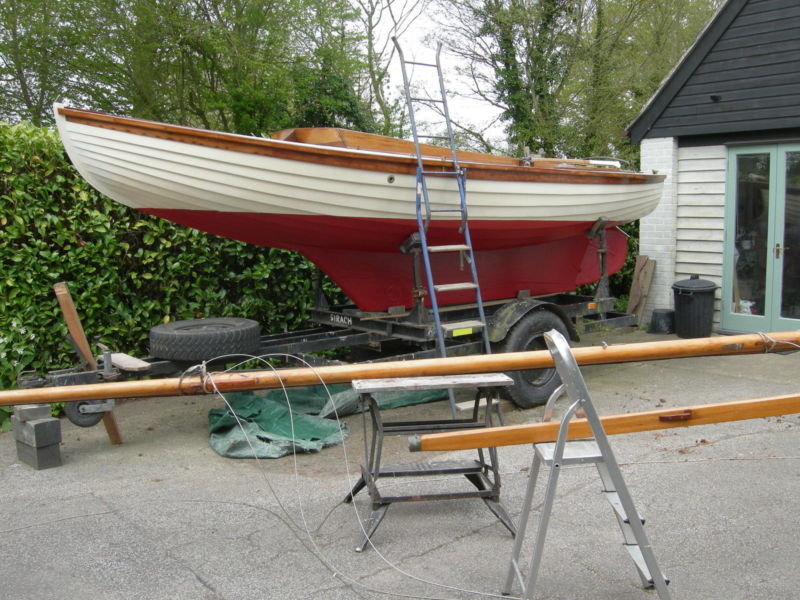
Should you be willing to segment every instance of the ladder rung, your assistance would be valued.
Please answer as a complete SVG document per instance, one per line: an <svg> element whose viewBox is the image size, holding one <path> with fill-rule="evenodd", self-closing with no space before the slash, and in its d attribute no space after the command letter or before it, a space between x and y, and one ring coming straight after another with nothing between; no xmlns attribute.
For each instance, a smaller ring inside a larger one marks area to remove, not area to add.
<svg viewBox="0 0 800 600"><path fill-rule="evenodd" d="M640 572L644 580L648 582L650 586L654 586L654 580L648 568L639 544L631 544L625 543L623 545L628 552L637 568ZM661 575L665 584L669 585L670 581L668 577L661 571ZM656 571L660 570L656 564Z"/></svg>
<svg viewBox="0 0 800 600"><path fill-rule="evenodd" d="M453 209L433 209L429 212L434 213L462 213L462 210L459 208L455 208Z"/></svg>
<svg viewBox="0 0 800 600"><path fill-rule="evenodd" d="M598 446L594 440L575 440L568 441L565 445L561 464L574 464L595 463L602 462L603 458ZM556 443L554 442L548 442L535 444L535 450L547 466L552 466Z"/></svg>
<svg viewBox="0 0 800 600"><path fill-rule="evenodd" d="M436 285L433 286L436 292L446 292L463 290L472 289L476 289L477 285L472 282L464 282L462 283L456 283Z"/></svg>
<svg viewBox="0 0 800 600"><path fill-rule="evenodd" d="M432 98L415 97L411 97L411 101L422 102L444 103L444 100L440 100Z"/></svg>
<svg viewBox="0 0 800 600"><path fill-rule="evenodd" d="M466 251L470 250L470 246L465 244L454 244L452 245L448 245L428 246L429 253L451 252Z"/></svg>
<svg viewBox="0 0 800 600"><path fill-rule="evenodd" d="M466 321L442 323L441 326L444 331L448 333L452 333L454 336L461 335L468 335L484 328L485 324L481 321L477 320L464 320Z"/></svg>
<svg viewBox="0 0 800 600"><path fill-rule="evenodd" d="M419 138L434 139L445 139L449 140L450 139L448 136L430 135L420 135L416 136Z"/></svg>
<svg viewBox="0 0 800 600"><path fill-rule="evenodd" d="M461 175L461 171L422 171L421 173L424 175L447 175L456 176Z"/></svg>
<svg viewBox="0 0 800 600"><path fill-rule="evenodd" d="M429 67L438 68L437 64L430 63L426 63L414 61L404 61L405 64L410 64Z"/></svg>
<svg viewBox="0 0 800 600"><path fill-rule="evenodd" d="M604 493L608 501L624 523L629 524L630 521L623 507L617 491L605 491ZM640 517L641 524L645 524L645 519Z"/></svg>
<svg viewBox="0 0 800 600"><path fill-rule="evenodd" d="M633 560L637 568L641 573L644 579L649 582L650 585L653 585L654 581L647 566L640 547L638 544L623 544L626 549ZM664 575L664 582L669 585L669 579Z"/></svg>

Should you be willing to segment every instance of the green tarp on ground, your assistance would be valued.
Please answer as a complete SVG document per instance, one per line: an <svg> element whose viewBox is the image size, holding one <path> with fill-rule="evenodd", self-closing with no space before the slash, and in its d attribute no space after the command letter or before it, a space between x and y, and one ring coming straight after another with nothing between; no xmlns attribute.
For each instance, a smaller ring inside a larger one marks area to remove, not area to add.
<svg viewBox="0 0 800 600"><path fill-rule="evenodd" d="M346 423L341 425L334 419L326 418L337 414L341 417L359 411L358 396L349 385L332 385L295 388L265 392L239 392L226 395L226 399L241 422L241 428L228 408L212 409L209 413L210 445L220 455L232 458L276 458L292 453L293 448L299 452L318 451L327 446L341 442L349 433ZM382 410L444 399L448 396L446 389L409 392L387 392L373 395Z"/></svg>

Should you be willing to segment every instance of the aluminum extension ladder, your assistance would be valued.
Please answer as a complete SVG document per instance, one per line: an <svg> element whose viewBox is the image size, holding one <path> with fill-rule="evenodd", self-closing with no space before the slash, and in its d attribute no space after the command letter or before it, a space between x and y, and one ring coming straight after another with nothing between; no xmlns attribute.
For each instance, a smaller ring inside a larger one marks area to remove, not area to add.
<svg viewBox="0 0 800 600"><path fill-rule="evenodd" d="M596 464L602 483L604 494L612 506L624 538L623 544L633 560L645 588L655 588L660 600L668 600L670 596L667 587L668 581L661 572L644 530L644 522L635 507L577 364L566 340L557 330L545 332L545 339L563 383L551 396L545 408L544 421L549 420L554 402L565 389L572 403L562 418L556 442L536 444L527 487L503 594L508 595L515 580L521 585L523 598L527 600L533 597L561 467L576 464ZM520 553L525 536L536 483L542 464L550 467L549 476L527 576L523 577L520 562ZM585 415L594 437L580 440L567 440L570 420L580 411Z"/></svg>
<svg viewBox="0 0 800 600"><path fill-rule="evenodd" d="M442 44L438 45L435 64L406 60L397 38L392 37L399 56L403 78L404 88L417 161L416 180L416 215L418 230L403 246L403 251L409 253L418 252L424 264L428 293L430 298L438 352L441 357L446 357L445 338L481 332L485 353L489 354L491 350L468 222L468 213L466 197L466 172L459 164L448 106L440 58ZM443 323L440 315L438 295L462 290L471 290L474 294L478 314L476 319ZM469 281L454 283L436 284L431 255L437 253L459 253L462 261L469 266ZM448 213L456 217L459 223L458 232L462 237L459 244L429 245L428 240L428 229L434 213ZM422 135L418 132L414 108L416 104L441 104L447 131L447 136ZM425 170L420 144L420 138L447 140L451 152L452 170ZM406 65L436 69L439 83L440 98L422 98L413 96ZM450 208L432 208L429 193L429 180L440 180L444 178L455 179L459 196L459 206ZM456 418L456 408L454 396L451 390L450 403L452 417Z"/></svg>

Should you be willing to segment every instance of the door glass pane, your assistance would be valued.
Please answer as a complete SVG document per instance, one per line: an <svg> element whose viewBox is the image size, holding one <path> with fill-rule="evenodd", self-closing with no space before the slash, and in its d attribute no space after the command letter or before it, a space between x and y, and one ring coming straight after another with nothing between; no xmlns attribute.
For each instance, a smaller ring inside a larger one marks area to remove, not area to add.
<svg viewBox="0 0 800 600"><path fill-rule="evenodd" d="M783 260L781 310L781 316L787 318L800 318L800 152L786 152L786 179L784 225L784 236L780 253Z"/></svg>
<svg viewBox="0 0 800 600"><path fill-rule="evenodd" d="M769 204L770 153L765 153L737 154L736 193L736 215L734 257L735 262L731 304L734 313L759 315L764 315L765 306Z"/></svg>

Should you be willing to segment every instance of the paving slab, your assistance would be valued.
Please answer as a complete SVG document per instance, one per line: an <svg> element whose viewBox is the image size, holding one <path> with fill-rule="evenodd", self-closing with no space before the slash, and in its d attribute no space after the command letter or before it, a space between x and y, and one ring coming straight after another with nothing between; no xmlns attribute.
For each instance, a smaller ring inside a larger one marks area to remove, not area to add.
<svg viewBox="0 0 800 600"><path fill-rule="evenodd" d="M125 443L111 446L101 425L83 430L62 419L62 466L38 472L18 461L13 433L0 434L0 554L3 558L2 598L25 600L84 598L135 599L363 599L393 597L460 598L499 597L512 547L512 537L478 499L393 505L374 537L375 548L356 554L360 519L370 514L368 496L362 492L352 506L341 503L362 463L363 432L359 415L345 418L352 431L346 443L317 453L272 460L236 460L219 457L208 446L207 411L222 404L212 396L122 401L115 410ZM800 495L800 415L617 436L610 439L636 503L647 520L646 531L676 599L794 598L800 583L796 560ZM582 370L599 411L604 414L796 393L800 385L800 354L683 359L587 367ZM656 597L642 590L593 467L574 467L563 472L542 564L536 598L636 600ZM530 445L499 449L503 485L502 500L514 519L518 518L531 458ZM587 335L581 345L674 339L631 329ZM386 463L442 459L444 454L408 453L406 438L393 437L385 444ZM392 419L429 418L448 415L446 402L392 410ZM540 420L541 408L521 410L507 403L502 406L507 424ZM449 491L463 482L445 477L425 485ZM397 481L398 489L412 489L409 482Z"/></svg>

